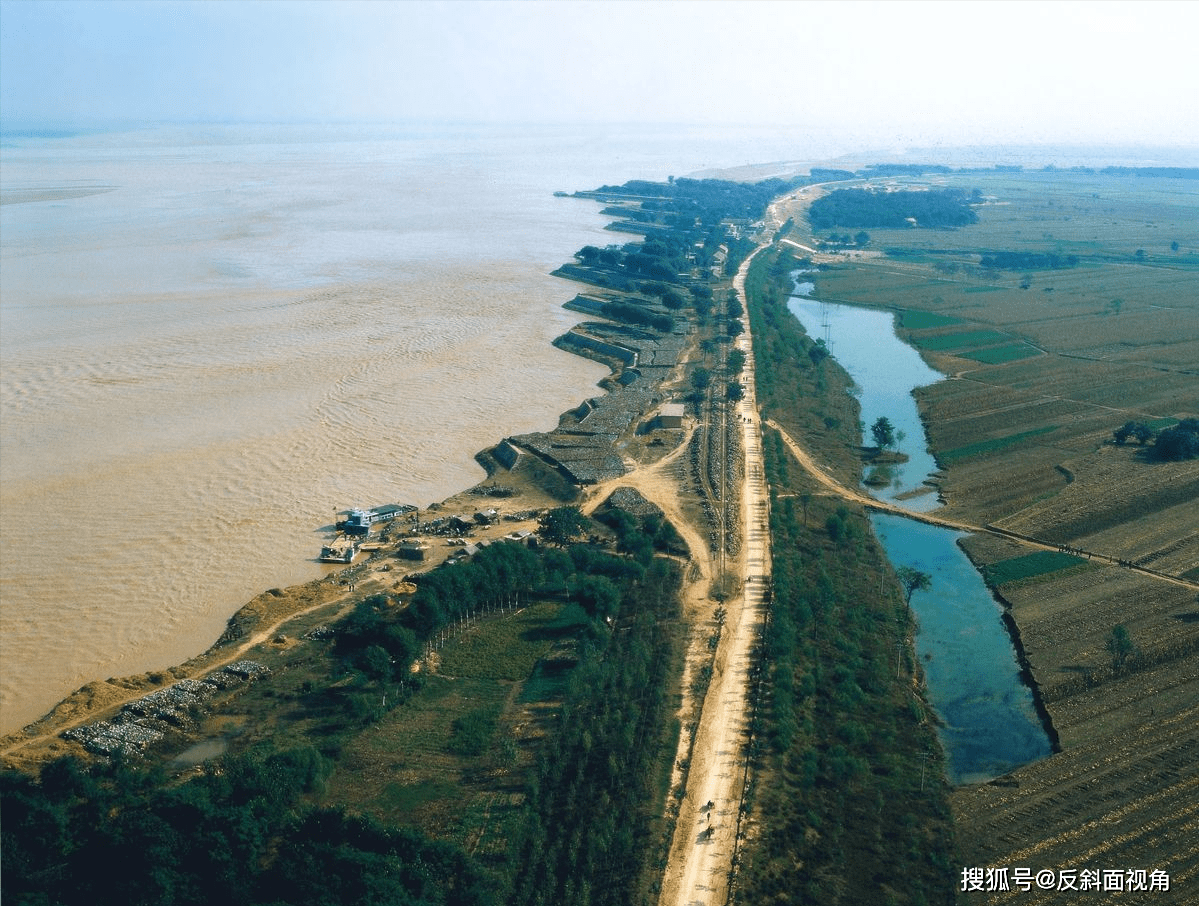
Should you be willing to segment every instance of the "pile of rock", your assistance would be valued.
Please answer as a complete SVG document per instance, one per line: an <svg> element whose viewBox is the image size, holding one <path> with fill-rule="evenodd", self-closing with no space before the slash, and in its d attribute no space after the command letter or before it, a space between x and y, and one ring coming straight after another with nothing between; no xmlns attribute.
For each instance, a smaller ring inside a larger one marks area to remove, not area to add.
<svg viewBox="0 0 1199 906"><path fill-rule="evenodd" d="M161 741L169 732L189 729L194 726L196 714L210 698L218 692L269 675L269 668L254 661L242 660L228 665L208 675L204 680L184 679L124 705L111 720L97 722L65 731L63 737L80 743L90 752L110 757L118 755L129 757L141 755L151 746Z"/></svg>

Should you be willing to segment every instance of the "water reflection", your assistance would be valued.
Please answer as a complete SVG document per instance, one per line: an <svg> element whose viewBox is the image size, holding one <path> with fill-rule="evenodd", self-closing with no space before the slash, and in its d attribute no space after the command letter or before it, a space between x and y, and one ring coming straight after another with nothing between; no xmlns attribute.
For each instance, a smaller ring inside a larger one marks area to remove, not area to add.
<svg viewBox="0 0 1199 906"><path fill-rule="evenodd" d="M930 588L913 594L911 605L919 624L915 647L927 680L929 699L943 721L939 732L947 754L949 779L955 783L988 780L1049 754L1052 748L1033 702L1032 692L1024 683L1012 644L1001 617L1002 611L975 568L956 543L962 534L899 516L875 513L871 515L872 525L894 567L910 566L932 576Z"/></svg>
<svg viewBox="0 0 1199 906"><path fill-rule="evenodd" d="M810 282L798 282L788 308L798 318L811 338L824 340L833 356L855 381L863 426L863 445L873 445L868 428L880 417L886 417L895 429L900 453L908 458L905 462L872 464L866 468L863 480L877 498L890 501L917 512L927 512L939 506L939 501L925 480L938 469L928 448L924 429L912 391L917 387L933 384L945 376L925 364L917 351L896 336L891 312L823 302L810 297L815 285Z"/></svg>

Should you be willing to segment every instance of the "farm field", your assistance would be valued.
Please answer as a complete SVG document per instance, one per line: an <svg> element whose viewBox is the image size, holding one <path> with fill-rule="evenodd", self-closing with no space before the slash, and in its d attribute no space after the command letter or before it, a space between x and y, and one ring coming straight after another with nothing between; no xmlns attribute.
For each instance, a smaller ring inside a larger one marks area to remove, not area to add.
<svg viewBox="0 0 1199 906"><path fill-rule="evenodd" d="M982 191L978 224L954 230L872 230L869 245L887 254L829 261L814 277L816 298L896 310L899 329L947 379L915 392L941 472L936 481L948 515L1068 549L1035 554L1018 542L993 536L967 538L962 545L989 577L1004 607L1055 742L1055 754L990 783L957 788L952 797L961 866L999 869L1165 871L1171 890L1148 893L1152 903L1191 903L1199 896L1199 655L1199 461L1159 462L1135 442L1116 446L1111 432L1130 420L1159 429L1199 414L1199 180L1050 172L978 172L929 177L922 183ZM1084 896L1111 903L1112 893L1038 889L964 893L965 903L1069 904ZM981 257L1001 252L1076 259L1073 265L1036 271L982 267ZM1135 652L1118 664L1110 645L1115 626L1124 627Z"/></svg>

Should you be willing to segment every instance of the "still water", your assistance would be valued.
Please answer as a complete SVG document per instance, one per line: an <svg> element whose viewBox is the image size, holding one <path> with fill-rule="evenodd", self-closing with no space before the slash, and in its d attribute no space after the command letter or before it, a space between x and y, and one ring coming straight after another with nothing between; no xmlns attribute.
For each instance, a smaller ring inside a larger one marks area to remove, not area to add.
<svg viewBox="0 0 1199 906"><path fill-rule="evenodd" d="M901 437L898 448L909 460L893 465L868 467L867 476L875 472L885 483L870 482L871 492L880 499L898 503L913 511L928 512L940 505L935 493L923 482L938 468L927 448L924 428L911 390L937 382L944 376L926 364L915 349L900 341L894 332L894 316L889 312L820 301L812 296L815 286L810 282L799 282L788 305L813 339L823 339L838 362L852 376L861 408L864 445L874 446L868 427L880 417L886 417Z"/></svg>
<svg viewBox="0 0 1199 906"><path fill-rule="evenodd" d="M947 772L951 783L983 782L1050 753L1051 746L1020 668L1000 607L976 569L956 543L962 533L893 515L872 513L871 522L894 568L909 566L931 575L931 588L915 593L910 604L917 618L916 651L927 679L929 698L942 722L939 732L947 757ZM894 469L887 486L870 486L870 494L915 511L927 512L939 505L935 495L917 493L936 468L911 390L934 383L942 377L895 335L892 313L845 305L823 303L813 297L814 283L798 283L789 307L812 337L825 339L834 357L854 378L865 427L883 415L905 436L899 448L911 458Z"/></svg>
<svg viewBox="0 0 1199 906"><path fill-rule="evenodd" d="M987 780L1051 753L1050 745L1029 689L1021 680L1020 668L1009 636L1001 618L1002 611L971 562L955 542L963 534L894 515L872 513L872 526L894 567L912 567L932 576L929 590L915 592L910 603L919 625L914 645L928 684L930 701L943 722L939 731L947 755L949 780L955 784Z"/></svg>

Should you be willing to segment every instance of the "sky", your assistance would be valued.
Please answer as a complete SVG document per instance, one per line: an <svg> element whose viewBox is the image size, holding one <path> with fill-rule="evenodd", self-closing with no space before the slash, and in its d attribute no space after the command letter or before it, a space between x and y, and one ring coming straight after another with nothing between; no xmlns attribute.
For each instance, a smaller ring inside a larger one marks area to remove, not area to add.
<svg viewBox="0 0 1199 906"><path fill-rule="evenodd" d="M1199 71L1191 45L1199 31L1199 1L1155 2L970 2L812 2L580 0L549 2L378 0L128 0L0 0L0 118L5 129L169 122L453 121L468 122L776 124L926 143L1132 143L1199 147Z"/></svg>

